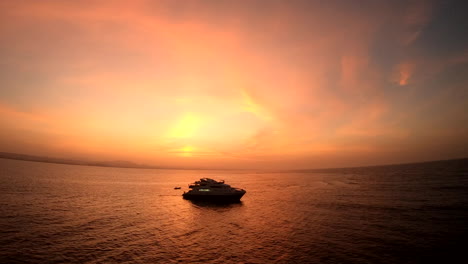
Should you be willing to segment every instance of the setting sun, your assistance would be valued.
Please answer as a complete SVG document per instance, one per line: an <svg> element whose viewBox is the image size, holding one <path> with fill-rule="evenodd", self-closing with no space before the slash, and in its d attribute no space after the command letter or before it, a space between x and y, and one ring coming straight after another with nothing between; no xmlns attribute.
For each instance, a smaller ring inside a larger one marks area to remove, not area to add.
<svg viewBox="0 0 468 264"><path fill-rule="evenodd" d="M194 148L190 146L186 146L182 148L182 156L186 157L190 157L192 156L192 152L194 149Z"/></svg>

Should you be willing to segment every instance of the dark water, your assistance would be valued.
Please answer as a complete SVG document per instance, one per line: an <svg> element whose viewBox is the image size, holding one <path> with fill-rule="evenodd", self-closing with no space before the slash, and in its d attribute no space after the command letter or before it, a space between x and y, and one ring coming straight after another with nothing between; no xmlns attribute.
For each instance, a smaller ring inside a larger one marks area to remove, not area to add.
<svg viewBox="0 0 468 264"><path fill-rule="evenodd" d="M339 170L310 173L247 173L203 171L177 171L89 167L40 163L0 159L0 263L7 263L284 263L424 263L435 261L449 263L468 263L467 251L468 211L468 161L464 160L397 166ZM197 204L182 199L181 194L187 184L201 177L212 177L247 190L241 204L223 205ZM173 186L183 186L183 190L174 190Z"/></svg>

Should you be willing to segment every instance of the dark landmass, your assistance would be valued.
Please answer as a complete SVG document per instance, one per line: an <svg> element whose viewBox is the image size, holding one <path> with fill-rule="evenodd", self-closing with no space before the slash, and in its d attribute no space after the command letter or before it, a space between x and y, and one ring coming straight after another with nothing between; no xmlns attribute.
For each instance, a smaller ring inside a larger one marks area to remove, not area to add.
<svg viewBox="0 0 468 264"><path fill-rule="evenodd" d="M88 161L48 157L14 153L0 152L0 158L7 159L19 160L50 163L75 165L88 166L110 167L125 168L156 169L167 169L190 170L210 170L209 168L195 167L179 167L157 166L136 163L128 161ZM335 172L346 173L359 173L360 170L365 170L371 168L375 168L381 170L386 170L390 167L394 168L398 165L402 169L409 168L407 169L414 168L414 165L428 166L433 166L436 168L441 163L451 162L455 167L464 166L464 164L468 164L468 158L461 158L456 159L433 161L416 162L400 164L391 164L367 166L352 167L332 168L302 169L278 170L258 170L258 173L266 172L267 173L303 173L316 172L331 173ZM235 171L251 171L253 170L235 169ZM228 171L233 169L224 169Z"/></svg>
<svg viewBox="0 0 468 264"><path fill-rule="evenodd" d="M50 163L63 164L75 165L88 166L111 167L126 168L132 168L155 169L182 169L180 168L175 168L159 166L154 166L134 163L129 161L86 161L80 160L66 159L51 157L36 156L32 155L13 153L4 152L0 152L0 158L8 159L29 161Z"/></svg>
<svg viewBox="0 0 468 264"><path fill-rule="evenodd" d="M439 169L442 164L442 168L446 167L448 162L453 167L457 167L464 168L468 162L468 158L459 158L457 159L440 160L432 161L427 161L406 163L392 164L374 165L368 166L350 167L330 168L308 169L304 169L282 170L278 172L285 173L289 172L294 173L303 173L316 172L331 173L335 172L344 173L357 173L364 172L371 168L377 170L383 171L390 170L395 170L396 166L402 170L416 170L419 166L427 168L428 167L432 167L435 169Z"/></svg>

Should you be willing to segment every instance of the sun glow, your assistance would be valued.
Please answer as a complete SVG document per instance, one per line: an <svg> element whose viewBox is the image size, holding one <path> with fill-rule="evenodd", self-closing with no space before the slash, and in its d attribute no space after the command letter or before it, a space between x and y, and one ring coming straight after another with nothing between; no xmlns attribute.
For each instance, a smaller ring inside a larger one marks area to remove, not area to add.
<svg viewBox="0 0 468 264"><path fill-rule="evenodd" d="M170 131L168 135L169 138L177 138L181 139L193 137L194 136L201 125L201 119L197 116L192 113L187 113L182 117Z"/></svg>
<svg viewBox="0 0 468 264"><path fill-rule="evenodd" d="M192 153L194 150L195 149L191 146L188 145L181 148L181 156L186 157L191 157L193 153Z"/></svg>
<svg viewBox="0 0 468 264"><path fill-rule="evenodd" d="M268 121L272 119L272 117L270 113L253 99L251 95L246 92L245 90L241 90L241 94L243 99L243 102L242 107L244 111L249 112L253 114L259 118L263 120L268 120Z"/></svg>

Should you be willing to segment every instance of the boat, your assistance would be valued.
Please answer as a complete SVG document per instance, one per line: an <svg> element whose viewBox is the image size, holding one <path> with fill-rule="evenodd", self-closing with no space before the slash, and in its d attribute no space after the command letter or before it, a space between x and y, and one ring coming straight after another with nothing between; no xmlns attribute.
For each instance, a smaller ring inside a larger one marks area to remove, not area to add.
<svg viewBox="0 0 468 264"><path fill-rule="evenodd" d="M181 189L181 187L177 186L175 187L173 188L175 189Z"/></svg>
<svg viewBox="0 0 468 264"><path fill-rule="evenodd" d="M244 189L234 188L224 182L224 180L220 181L215 180L210 178L203 178L189 185L189 191L182 194L183 198L189 200L198 200L218 202L239 202L242 197L246 192Z"/></svg>

